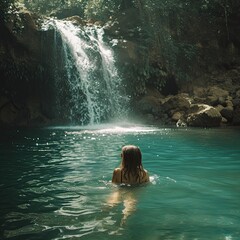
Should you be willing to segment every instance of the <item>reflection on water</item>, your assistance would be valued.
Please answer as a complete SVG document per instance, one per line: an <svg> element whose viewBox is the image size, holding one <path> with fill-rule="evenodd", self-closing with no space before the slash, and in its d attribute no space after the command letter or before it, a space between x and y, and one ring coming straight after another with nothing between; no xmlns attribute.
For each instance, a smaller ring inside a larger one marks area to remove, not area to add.
<svg viewBox="0 0 240 240"><path fill-rule="evenodd" d="M236 240L240 235L239 225L240 213L239 204L240 194L239 190L240 180L240 151L239 147L240 133L238 129L165 129L148 126L130 125L102 125L89 127L58 127L42 129L26 129L3 131L0 137L0 188L1 192L0 205L0 239L133 239L227 239ZM119 165L121 147L127 144L134 144L140 146L143 154L143 165L150 173L151 182L145 186L139 187L117 187L110 183L113 169Z"/></svg>

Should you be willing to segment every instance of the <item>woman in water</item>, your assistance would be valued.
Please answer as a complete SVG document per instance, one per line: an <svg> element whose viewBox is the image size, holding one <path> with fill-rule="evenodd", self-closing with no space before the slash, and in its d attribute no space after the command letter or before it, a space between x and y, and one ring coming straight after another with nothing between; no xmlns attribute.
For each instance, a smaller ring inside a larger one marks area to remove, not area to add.
<svg viewBox="0 0 240 240"><path fill-rule="evenodd" d="M120 167L115 169L113 173L112 180L113 183L118 184L125 184L134 185L149 182L149 175L147 171L143 168L142 161L142 156L141 152L139 148L133 145L127 145L122 148L121 159L122 157L122 159Z"/></svg>
<svg viewBox="0 0 240 240"><path fill-rule="evenodd" d="M142 161L142 156L141 152L139 148L133 145L127 145L122 148L121 158L122 158L120 167L115 169L113 173L112 179L112 183L119 184L136 185L144 183L149 182L149 175L147 171L143 168ZM117 188L109 197L107 202L108 206L113 207L117 205L122 202L124 207L122 211L123 215L121 221L121 226L126 223L127 218L136 210L137 198L138 200L137 193L137 188Z"/></svg>

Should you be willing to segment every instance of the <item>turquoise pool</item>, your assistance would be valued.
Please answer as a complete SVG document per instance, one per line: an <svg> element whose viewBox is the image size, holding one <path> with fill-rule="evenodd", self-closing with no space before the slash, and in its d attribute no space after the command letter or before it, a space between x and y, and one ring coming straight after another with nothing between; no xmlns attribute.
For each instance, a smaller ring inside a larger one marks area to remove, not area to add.
<svg viewBox="0 0 240 240"><path fill-rule="evenodd" d="M124 126L108 125L101 125L90 127L57 127L38 129L20 129L1 131L0 141L0 188L1 192L0 203L0 239L42 239L47 240L54 239L99 239L137 239L142 240L209 239L236 240L240 239L240 129L187 129L161 128L149 126L131 125ZM147 185L139 187L115 187L110 182L113 169L119 165L121 147L126 144L136 144L142 149L144 167L150 172L151 182Z"/></svg>

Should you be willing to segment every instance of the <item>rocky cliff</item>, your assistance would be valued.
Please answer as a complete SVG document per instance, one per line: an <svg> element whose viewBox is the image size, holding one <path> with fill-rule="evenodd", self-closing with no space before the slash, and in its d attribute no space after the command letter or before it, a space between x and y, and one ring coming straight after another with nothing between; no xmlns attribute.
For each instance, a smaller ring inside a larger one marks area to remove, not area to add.
<svg viewBox="0 0 240 240"><path fill-rule="evenodd" d="M50 48L52 35L39 30L40 18L29 12L24 10L15 15L5 24L0 24L0 73L1 77L0 88L0 125L5 126L23 126L44 124L49 122L53 115L53 110L51 106L53 96L52 77L51 67L49 63L52 60L46 57L50 56L51 48ZM45 44L45 39L48 38L48 44Z"/></svg>
<svg viewBox="0 0 240 240"><path fill-rule="evenodd" d="M214 22L209 22L206 13L200 12L196 15L184 15L181 19L177 13L167 17L168 21L163 17L155 33L149 33L149 20L143 21L140 12L133 8L129 9L106 25L106 32L113 38L117 39L116 49L124 77L132 99L132 110L142 119L148 123L152 123L182 126L216 127L222 125L240 125L240 119L240 91L240 57L239 53L240 47L240 28L236 21L240 19L239 6L225 18L222 12L212 18ZM179 20L185 23L179 27Z"/></svg>
<svg viewBox="0 0 240 240"><path fill-rule="evenodd" d="M177 20L175 15L171 16L170 21L162 21L155 34L152 33L149 23L136 8L129 8L103 24L97 21L84 21L78 16L68 19L78 24L99 24L103 26L106 34L106 38L110 39L117 56L117 61L127 92L131 97L131 114L140 118L144 121L150 123L186 126L220 126L221 124L240 125L240 61L239 54L240 44L239 13L237 9L229 16L226 29L226 20L220 16L216 25L207 23L204 16L186 16L185 23L180 29L176 26ZM18 15L19 21L17 30L14 17L9 23L0 26L0 73L1 77L0 90L0 126L14 126L18 125L26 126L59 123L63 121L56 111L56 104L54 84L54 72L52 67L53 57L53 42L54 34L51 30L42 32L39 27L41 23L40 18L27 11L23 11Z"/></svg>

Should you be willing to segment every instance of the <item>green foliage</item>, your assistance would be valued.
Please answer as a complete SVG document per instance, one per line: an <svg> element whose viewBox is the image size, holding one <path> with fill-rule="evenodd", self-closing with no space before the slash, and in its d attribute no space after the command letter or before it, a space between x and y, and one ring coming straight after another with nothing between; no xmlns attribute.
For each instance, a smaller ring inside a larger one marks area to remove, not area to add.
<svg viewBox="0 0 240 240"><path fill-rule="evenodd" d="M11 14L14 13L15 9L15 0L1 0L0 3L0 23L6 22Z"/></svg>
<svg viewBox="0 0 240 240"><path fill-rule="evenodd" d="M157 58L167 67L167 71L175 75L179 79L186 79L188 74L191 69L194 61L197 57L198 52L196 46L196 42L203 40L204 37L216 36L218 29L221 29L222 37L228 41L230 40L229 19L230 16L235 9L240 9L240 4L238 0L166 0L135 0L135 6L138 7L140 13L142 14L143 24L149 36L149 43L150 49L153 49L156 58ZM201 32L194 28L195 27L194 23L200 24L200 21L208 34Z"/></svg>
<svg viewBox="0 0 240 240"><path fill-rule="evenodd" d="M61 11L65 9L69 9L80 8L83 10L84 16L81 17L92 18L98 20L105 20L112 16L116 14L121 10L125 9L134 5L134 1L130 0L50 0L52 1L46 0L21 0L29 10L42 14L50 15L54 12Z"/></svg>
<svg viewBox="0 0 240 240"><path fill-rule="evenodd" d="M105 20L109 18L111 16L119 12L119 10L122 5L123 0L68 0L50 0L52 1L46 0L23 0L25 5L28 9L39 13L48 15L52 13L53 11L55 12L60 11L64 9L69 9L80 8L83 10L84 16L81 17L92 18L98 20Z"/></svg>
<svg viewBox="0 0 240 240"><path fill-rule="evenodd" d="M121 0L114 0L116 1L110 0L89 0L86 5L85 7L84 14L86 18L91 18L99 20L104 20L109 19L109 17L114 15L118 13L120 9L121 4Z"/></svg>
<svg viewBox="0 0 240 240"><path fill-rule="evenodd" d="M87 2L87 0L50 0L52 1L46 0L23 0L25 5L29 10L39 13L48 15L52 13L54 11L60 11L64 9L75 8L79 7L84 8Z"/></svg>

